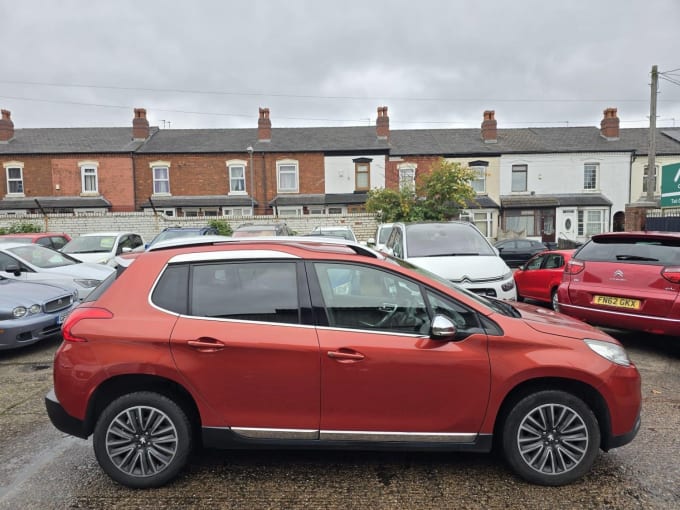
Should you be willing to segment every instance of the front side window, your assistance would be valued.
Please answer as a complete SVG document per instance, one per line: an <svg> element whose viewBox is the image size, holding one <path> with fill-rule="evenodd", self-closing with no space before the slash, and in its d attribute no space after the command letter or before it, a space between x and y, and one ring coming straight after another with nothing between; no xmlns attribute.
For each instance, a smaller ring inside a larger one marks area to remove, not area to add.
<svg viewBox="0 0 680 510"><path fill-rule="evenodd" d="M512 165L512 173L511 192L520 192L527 191L527 175L528 169L527 165Z"/></svg>
<svg viewBox="0 0 680 510"><path fill-rule="evenodd" d="M5 165L7 182L7 193L11 195L24 195L23 172L23 165L14 163Z"/></svg>
<svg viewBox="0 0 680 510"><path fill-rule="evenodd" d="M277 172L278 192L298 192L298 167L297 162L279 162L277 165Z"/></svg>
<svg viewBox="0 0 680 510"><path fill-rule="evenodd" d="M240 164L235 163L228 166L229 172L230 194L245 194L246 190L245 169L245 164Z"/></svg>
<svg viewBox="0 0 680 510"><path fill-rule="evenodd" d="M81 166L81 189L82 193L98 193L98 183L97 166Z"/></svg>
<svg viewBox="0 0 680 510"><path fill-rule="evenodd" d="M424 299L418 285L396 275L375 268L349 264L327 263L316 263L315 268L328 318L329 326L341 328L389 331L417 334L429 329L429 320Z"/></svg>
<svg viewBox="0 0 680 510"><path fill-rule="evenodd" d="M598 186L598 171L600 165L596 164L589 163L584 165L584 190L596 190Z"/></svg>
<svg viewBox="0 0 680 510"><path fill-rule="evenodd" d="M162 166L152 166L153 180L153 194L170 194L169 175L169 166Z"/></svg>

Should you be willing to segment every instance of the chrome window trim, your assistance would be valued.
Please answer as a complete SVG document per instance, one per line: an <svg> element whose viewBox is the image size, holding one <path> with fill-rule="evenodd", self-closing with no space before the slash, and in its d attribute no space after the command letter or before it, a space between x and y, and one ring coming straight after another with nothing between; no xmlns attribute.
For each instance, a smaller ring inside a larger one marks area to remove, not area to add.
<svg viewBox="0 0 680 510"><path fill-rule="evenodd" d="M198 252L175 255L168 260L167 264L190 262L208 262L220 260L255 259L300 259L301 257L280 251L270 250L227 250L223 251L218 251ZM261 261L266 263L266 260Z"/></svg>

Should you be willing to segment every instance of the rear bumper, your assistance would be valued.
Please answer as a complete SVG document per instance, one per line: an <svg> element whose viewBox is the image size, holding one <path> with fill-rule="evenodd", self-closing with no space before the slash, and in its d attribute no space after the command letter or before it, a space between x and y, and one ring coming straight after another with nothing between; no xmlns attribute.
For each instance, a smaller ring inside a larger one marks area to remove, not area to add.
<svg viewBox="0 0 680 510"><path fill-rule="evenodd" d="M48 416L53 425L59 430L68 434L85 439L90 435L85 432L84 422L68 414L60 404L53 389L45 396L45 404Z"/></svg>
<svg viewBox="0 0 680 510"><path fill-rule="evenodd" d="M598 309L574 305L560 301L559 306L560 312L576 318L593 325L604 326L613 328L646 332L656 334L675 336L680 336L680 320L644 315L636 315L629 312Z"/></svg>

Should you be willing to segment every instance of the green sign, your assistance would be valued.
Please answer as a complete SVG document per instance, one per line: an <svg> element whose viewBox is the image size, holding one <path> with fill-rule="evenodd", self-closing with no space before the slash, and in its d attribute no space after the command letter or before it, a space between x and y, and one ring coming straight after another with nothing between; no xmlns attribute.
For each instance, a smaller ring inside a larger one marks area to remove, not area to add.
<svg viewBox="0 0 680 510"><path fill-rule="evenodd" d="M667 165L661 167L661 192L660 207L680 207L680 163L673 164Z"/></svg>

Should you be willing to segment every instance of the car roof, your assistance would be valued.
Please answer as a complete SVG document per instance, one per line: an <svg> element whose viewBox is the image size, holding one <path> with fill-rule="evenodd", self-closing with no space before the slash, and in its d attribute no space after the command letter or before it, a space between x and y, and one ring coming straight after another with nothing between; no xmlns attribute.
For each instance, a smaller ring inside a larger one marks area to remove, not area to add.
<svg viewBox="0 0 680 510"><path fill-rule="evenodd" d="M5 238L11 238L9 237L18 238L16 237L25 238L37 238L49 236L67 236L68 234L61 232L39 232L37 233L14 233L4 234L0 236L0 238L4 237Z"/></svg>

